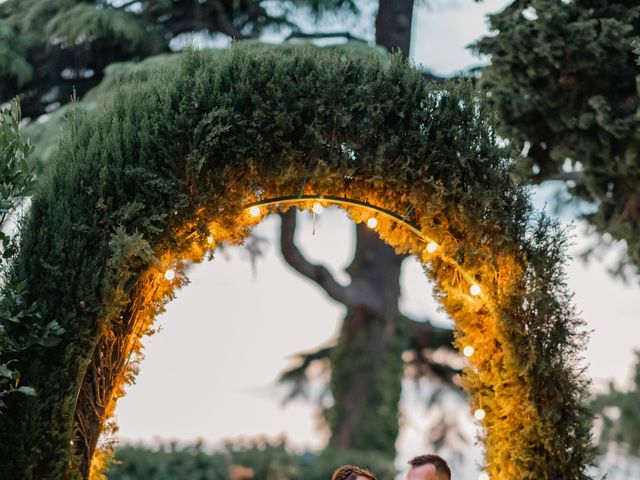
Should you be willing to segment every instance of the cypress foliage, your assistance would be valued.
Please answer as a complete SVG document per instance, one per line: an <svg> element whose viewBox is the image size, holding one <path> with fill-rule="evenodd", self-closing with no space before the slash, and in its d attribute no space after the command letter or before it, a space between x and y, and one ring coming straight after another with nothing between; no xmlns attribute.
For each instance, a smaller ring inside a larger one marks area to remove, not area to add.
<svg viewBox="0 0 640 480"><path fill-rule="evenodd" d="M223 56L201 52L184 54L178 71L160 73L147 83L124 86L91 117L71 118L51 168L38 188L23 229L21 249L4 292L11 292L22 281L39 287L28 300L38 300L41 310L29 320L33 328L55 319L66 330L61 344L48 349L33 347L17 358L25 365L23 377L43 395L10 404L13 414L0 420L0 469L11 478L85 478L105 467L104 452L94 452L99 433L106 434L115 403L135 374L140 356L139 340L177 288L184 283L184 262L199 261L213 248L207 240L240 244L258 221L242 209L252 200L304 193L347 196L405 214L439 245L431 254L415 236L394 222L379 218L377 230L381 237L401 252L415 254L438 286L438 298L456 322L456 346L474 345L475 352L463 378L473 406L485 409L484 436L489 475L494 478L541 479L585 479L592 452L583 404L584 380L576 361L582 328L564 284L564 237L553 224L536 218L524 189L511 183L510 149L500 146L488 104L467 85L431 86L399 57L384 65L377 59L359 60L343 55L301 52L289 55L238 48ZM366 220L365 212L352 207L347 211L356 222ZM471 281L483 286L479 298L468 294ZM175 280L164 279L167 267L178 272ZM385 412L368 411L374 423Z"/></svg>

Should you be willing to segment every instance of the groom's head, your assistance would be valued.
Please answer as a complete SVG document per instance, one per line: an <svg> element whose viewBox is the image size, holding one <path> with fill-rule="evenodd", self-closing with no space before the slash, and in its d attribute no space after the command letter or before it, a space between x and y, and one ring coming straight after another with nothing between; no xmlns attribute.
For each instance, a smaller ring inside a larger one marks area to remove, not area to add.
<svg viewBox="0 0 640 480"><path fill-rule="evenodd" d="M409 462L410 468L406 476L406 480L451 480L451 471L446 461L438 455L422 455L413 458Z"/></svg>

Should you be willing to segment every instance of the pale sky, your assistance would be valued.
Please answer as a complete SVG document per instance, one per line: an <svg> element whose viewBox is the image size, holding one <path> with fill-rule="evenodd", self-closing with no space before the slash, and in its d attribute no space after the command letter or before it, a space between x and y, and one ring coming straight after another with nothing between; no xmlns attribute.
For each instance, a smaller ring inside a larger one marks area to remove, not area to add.
<svg viewBox="0 0 640 480"><path fill-rule="evenodd" d="M320 447L326 437L318 431L313 408L300 402L281 408L281 391L275 387L275 378L288 364L291 353L316 347L334 336L343 312L342 307L332 302L312 283L300 277L281 261L277 243L278 218L269 217L255 231L269 239L266 256L258 261L255 279L243 249L233 248L218 254L215 261L191 267L189 276L192 283L180 292L157 322L162 331L145 340L146 357L135 385L119 403L117 411L121 440L177 439L187 441L201 438L213 444L227 438L285 434L297 446ZM585 264L573 260L569 267L569 284L575 292L575 301L593 333L585 356L589 373L598 385L611 378L621 385L627 385L632 364L632 351L640 347L640 298L637 285L626 286L608 276L602 263ZM480 62L463 48L486 31L483 13L499 8L505 2L494 0L477 3L470 0L430 0L428 9L424 4L417 8L414 23L412 59L440 74L450 74ZM320 215L314 236L310 219L301 222L297 239L310 258L327 264L344 281L348 280L340 270L350 262L353 246L353 227L340 212L330 209ZM403 295L401 306L404 312L418 318L435 318L444 323L449 320L437 311L430 289L417 262L406 260L402 278ZM398 444L401 459L423 452L422 435L429 422L414 395L406 394L403 407L408 423ZM578 224L575 252L589 242L581 233L583 227ZM459 480L478 478L468 466L456 473ZM349 27L371 36L372 25L364 23ZM544 193L536 196L537 205L544 205ZM453 400L447 407L455 409Z"/></svg>

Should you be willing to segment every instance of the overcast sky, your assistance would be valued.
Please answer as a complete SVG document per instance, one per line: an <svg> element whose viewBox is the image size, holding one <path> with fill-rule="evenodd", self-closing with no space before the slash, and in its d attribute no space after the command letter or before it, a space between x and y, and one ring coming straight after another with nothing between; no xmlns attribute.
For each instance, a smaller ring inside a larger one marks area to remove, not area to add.
<svg viewBox="0 0 640 480"><path fill-rule="evenodd" d="M297 446L321 447L325 437L317 428L313 408L296 402L285 409L280 406L281 393L274 387L274 379L288 364L291 353L316 347L334 337L343 313L342 308L325 297L315 285L301 278L281 261L277 247L278 218L269 217L255 231L269 239L266 256L258 262L255 277L242 249L229 249L215 261L191 267L191 284L181 291L158 322L163 331L145 340L146 358L135 385L119 403L117 411L121 439L151 441L155 438L204 439L210 442L245 436L286 434ZM584 264L574 260L569 267L570 286L575 292L575 300L593 334L585 355L589 373L599 386L610 378L624 386L629 380L633 348L640 348L640 298L637 285L626 286L610 278L603 263ZM504 2L493 0L477 3L467 0L430 0L428 9L423 3L416 11L412 47L412 59L439 74L449 74L479 63L464 47L487 30L483 15L500 7ZM311 259L326 263L344 281L348 280L340 270L349 263L353 252L353 227L338 210L331 209L320 215L314 236L310 219L303 221L298 232L298 241ZM417 318L431 318L446 323L450 320L438 312L431 296L431 289L416 261L405 261L402 279L402 310ZM408 396L405 403L407 426L399 443L402 457L418 453L427 419ZM577 223L575 253L592 241L581 234L584 227ZM373 30L370 21L348 27L370 37ZM535 203L544 207L545 193L539 192ZM458 474L460 479L477 477Z"/></svg>

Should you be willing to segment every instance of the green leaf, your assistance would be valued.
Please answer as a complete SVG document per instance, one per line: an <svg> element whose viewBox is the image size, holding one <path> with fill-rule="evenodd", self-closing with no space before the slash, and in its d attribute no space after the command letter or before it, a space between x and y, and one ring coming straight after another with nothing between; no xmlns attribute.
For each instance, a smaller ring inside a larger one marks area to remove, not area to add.
<svg viewBox="0 0 640 480"><path fill-rule="evenodd" d="M22 393L27 396L36 396L35 388L26 386L22 386L18 388L17 387L16 391Z"/></svg>

